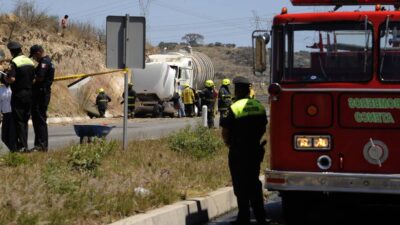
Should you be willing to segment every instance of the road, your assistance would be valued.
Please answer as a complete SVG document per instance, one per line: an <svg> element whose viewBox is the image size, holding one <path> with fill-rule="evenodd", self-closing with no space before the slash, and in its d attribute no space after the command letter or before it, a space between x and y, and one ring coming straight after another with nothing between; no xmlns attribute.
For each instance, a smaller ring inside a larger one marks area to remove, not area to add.
<svg viewBox="0 0 400 225"><path fill-rule="evenodd" d="M128 140L150 139L154 139L165 136L174 131L176 131L189 125L196 125L196 123L201 121L201 118L173 118L175 119L167 118L139 118L128 121ZM75 132L72 124L49 124L49 149L52 150L65 146L71 143L78 143L79 139ZM122 140L123 131L122 118L117 119L95 119L80 123L78 124L91 124L100 125L115 126L107 137L109 139ZM29 126L28 142L29 148L33 147L34 134L32 126Z"/></svg>

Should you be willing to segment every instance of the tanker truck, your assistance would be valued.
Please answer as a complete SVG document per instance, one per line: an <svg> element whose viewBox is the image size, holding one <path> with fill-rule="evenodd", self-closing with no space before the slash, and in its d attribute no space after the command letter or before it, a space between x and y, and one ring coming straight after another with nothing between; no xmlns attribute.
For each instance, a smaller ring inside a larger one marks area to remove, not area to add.
<svg viewBox="0 0 400 225"><path fill-rule="evenodd" d="M177 111L173 106L172 99L175 93L180 93L182 84L187 84L196 90L203 89L205 81L209 79L214 80L214 67L209 57L202 53L198 52L192 52L190 48L187 51L181 50L177 52L171 52L160 54L149 55L147 60L145 69L133 69L132 79L137 96L137 100L135 106L135 115L141 115L150 114L156 117L163 115L174 117Z"/></svg>

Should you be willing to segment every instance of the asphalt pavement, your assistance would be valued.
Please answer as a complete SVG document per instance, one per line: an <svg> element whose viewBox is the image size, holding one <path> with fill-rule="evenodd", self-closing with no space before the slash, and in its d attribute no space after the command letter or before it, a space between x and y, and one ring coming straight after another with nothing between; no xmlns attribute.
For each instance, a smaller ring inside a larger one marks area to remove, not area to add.
<svg viewBox="0 0 400 225"><path fill-rule="evenodd" d="M128 121L128 141L136 140L155 139L166 136L187 126L193 126L201 122L201 118L136 118ZM49 150L51 151L68 145L74 143L79 143L79 139L74 130L74 123L65 123L63 124L49 124L48 130L49 136ZM108 140L122 140L123 136L123 122L122 118L117 118L113 119L89 119L76 124L105 125L114 127L107 137ZM34 134L33 127L29 125L28 142L29 148L32 148L34 144Z"/></svg>

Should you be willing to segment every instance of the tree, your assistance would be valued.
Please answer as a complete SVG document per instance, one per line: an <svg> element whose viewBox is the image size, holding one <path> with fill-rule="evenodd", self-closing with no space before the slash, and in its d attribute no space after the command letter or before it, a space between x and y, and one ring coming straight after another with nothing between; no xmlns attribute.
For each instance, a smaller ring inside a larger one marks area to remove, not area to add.
<svg viewBox="0 0 400 225"><path fill-rule="evenodd" d="M182 40L185 41L192 46L198 46L200 43L201 45L204 39L204 36L200 34L194 33L189 33L182 37Z"/></svg>

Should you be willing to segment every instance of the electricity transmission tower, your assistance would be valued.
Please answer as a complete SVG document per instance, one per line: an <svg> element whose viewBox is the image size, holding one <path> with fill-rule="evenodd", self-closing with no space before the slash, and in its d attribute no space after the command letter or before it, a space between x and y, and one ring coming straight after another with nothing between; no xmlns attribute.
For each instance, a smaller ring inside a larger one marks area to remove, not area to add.
<svg viewBox="0 0 400 225"><path fill-rule="evenodd" d="M148 19L147 17L149 13L149 9L150 5L154 0L138 0L141 13L140 11L141 16L146 17L146 19Z"/></svg>

